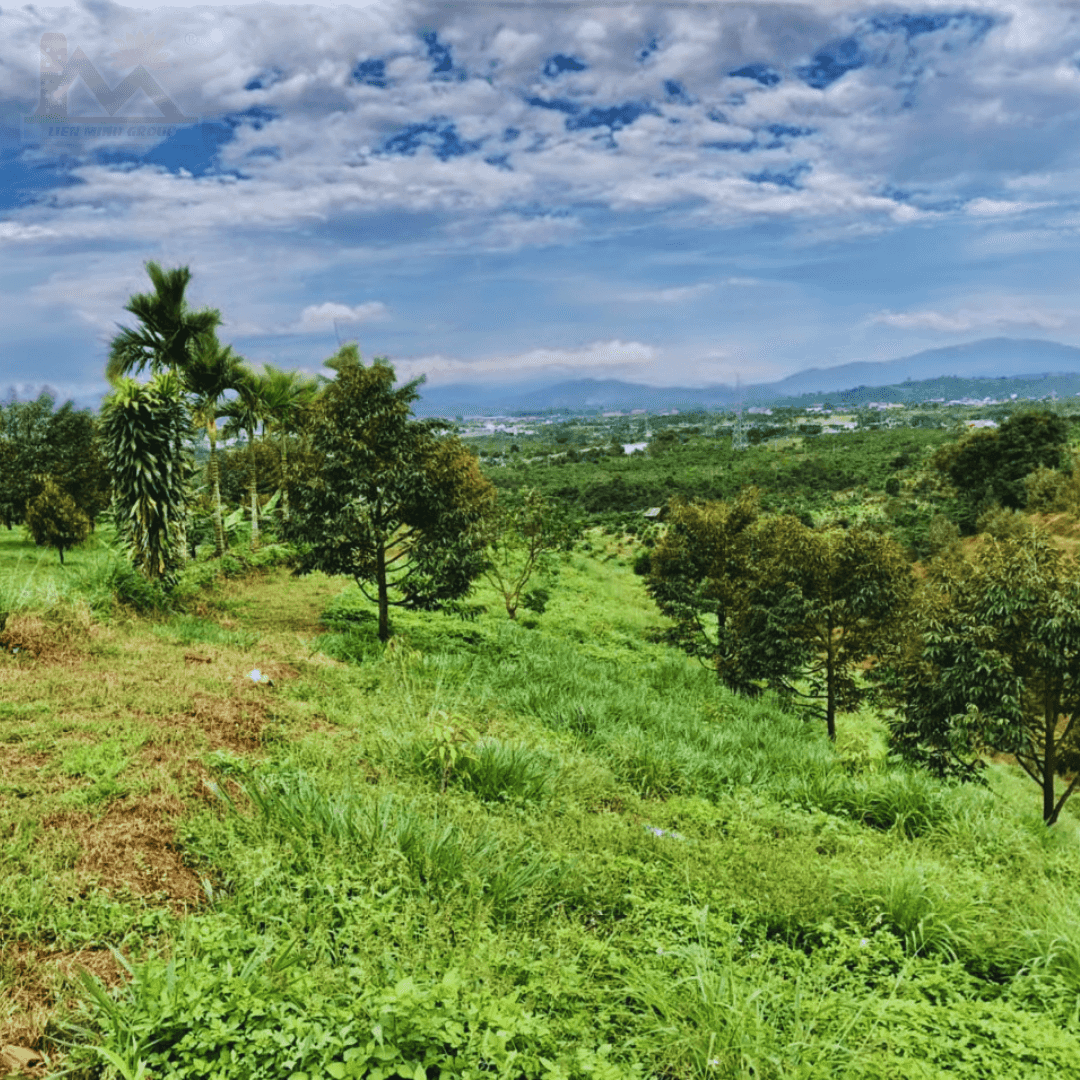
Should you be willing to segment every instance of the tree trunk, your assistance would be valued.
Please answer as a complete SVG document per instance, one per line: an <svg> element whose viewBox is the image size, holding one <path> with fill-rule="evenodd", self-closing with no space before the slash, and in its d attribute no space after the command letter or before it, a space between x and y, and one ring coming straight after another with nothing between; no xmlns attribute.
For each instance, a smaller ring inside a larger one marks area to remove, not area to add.
<svg viewBox="0 0 1080 1080"><path fill-rule="evenodd" d="M1043 813L1044 823L1049 826L1055 823L1057 816L1055 809L1056 742L1055 744L1057 718L1056 701L1048 694L1044 704L1044 743L1043 766Z"/></svg>
<svg viewBox="0 0 1080 1080"><path fill-rule="evenodd" d="M290 518L289 509L288 484L287 436L283 436L281 446L281 480L282 502L282 517L283 521L288 522Z"/></svg>
<svg viewBox="0 0 1080 1080"><path fill-rule="evenodd" d="M377 559L376 568L378 593L379 623L378 633L380 642L386 643L390 636L389 609L385 544L380 542L377 549Z"/></svg>
<svg viewBox="0 0 1080 1080"><path fill-rule="evenodd" d="M828 736L832 742L836 742L836 678L833 633L831 618L828 623L826 649L826 718Z"/></svg>
<svg viewBox="0 0 1080 1080"><path fill-rule="evenodd" d="M254 435L252 431L249 446L250 466L249 464L250 474L249 484L251 504L251 549L256 551L259 541L259 530L256 473L256 464Z"/></svg>
<svg viewBox="0 0 1080 1080"><path fill-rule="evenodd" d="M58 548L60 563L63 567L64 563L64 550L63 546L59 546Z"/></svg>
<svg viewBox="0 0 1080 1080"><path fill-rule="evenodd" d="M223 524L219 477L220 470L219 463L216 453L216 422L212 417L207 426L210 448L209 467L213 500L212 517L214 532L216 557L220 558L224 553L226 545Z"/></svg>

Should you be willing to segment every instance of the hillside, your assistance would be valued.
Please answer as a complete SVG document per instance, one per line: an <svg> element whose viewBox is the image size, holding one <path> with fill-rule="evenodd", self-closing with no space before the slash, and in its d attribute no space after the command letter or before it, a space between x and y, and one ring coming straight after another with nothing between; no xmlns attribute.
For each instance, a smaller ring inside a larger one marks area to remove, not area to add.
<svg viewBox="0 0 1080 1080"><path fill-rule="evenodd" d="M547 611L512 624L483 586L472 618L405 612L388 647L378 645L371 610L346 578L293 578L264 551L265 570L215 580L189 590L186 612L138 613L112 605L105 542L70 553L66 570L13 534L0 532L0 587L7 615L0 672L0 1043L36 1049L75 1077L268 1077L745 1078L1018 1077L1059 1080L1080 1070L1077 820L1071 809L1052 831L1042 825L1027 781L998 765L987 788L951 788L887 761L876 715L842 716L839 743L768 698L750 702L724 691L708 671L649 638L661 622L633 571L634 541L592 530L566 559Z"/></svg>

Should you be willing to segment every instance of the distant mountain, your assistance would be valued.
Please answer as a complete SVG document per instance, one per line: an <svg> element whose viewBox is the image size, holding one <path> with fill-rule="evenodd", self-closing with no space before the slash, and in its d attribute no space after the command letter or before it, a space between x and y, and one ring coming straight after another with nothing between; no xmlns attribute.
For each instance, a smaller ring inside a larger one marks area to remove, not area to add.
<svg viewBox="0 0 1080 1080"><path fill-rule="evenodd" d="M585 379L548 383L538 380L513 384L461 384L422 388L416 412L422 415L453 416L506 415L518 413L609 411L730 408L741 398L745 405L763 405L782 399L824 394L849 398L840 391L858 392L935 379L995 379L1051 373L1080 373L1080 348L1036 339L991 338L962 345L933 349L890 361L849 363L826 369L811 368L774 383L745 386L740 390L721 383L703 388L655 387L610 379ZM967 390L955 394L927 392L924 397L971 396ZM925 400L916 396L893 397L889 400ZM1013 387L1018 396L1034 396ZM1061 394L1073 391L1051 387ZM989 388L981 396L994 396Z"/></svg>
<svg viewBox="0 0 1080 1080"><path fill-rule="evenodd" d="M995 378L1047 373L1080 372L1080 348L1036 339L992 338L962 345L927 350L904 358L880 362L856 362L825 369L808 369L774 383L747 388L746 397L753 391L776 397L832 392L862 387L885 386L910 380L917 381L947 376Z"/></svg>

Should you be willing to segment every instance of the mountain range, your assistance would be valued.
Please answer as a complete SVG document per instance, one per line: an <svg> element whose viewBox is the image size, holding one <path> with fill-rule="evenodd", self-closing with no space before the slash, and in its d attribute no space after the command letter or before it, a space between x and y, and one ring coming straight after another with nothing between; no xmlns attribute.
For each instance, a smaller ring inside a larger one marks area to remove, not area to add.
<svg viewBox="0 0 1080 1080"><path fill-rule="evenodd" d="M810 368L772 383L736 387L721 383L701 388L649 386L612 379L582 379L556 382L536 380L515 383L457 384L421 388L421 399L414 410L420 415L469 416L572 411L645 409L649 411L730 408L741 399L744 405L764 405L823 393L845 399L844 391L850 391L853 403L876 399L866 392L871 388L890 388L892 396L882 394L881 400L912 401L950 395L947 387L964 387L969 380L1012 379L1022 376L1080 375L1080 348L1053 341L1001 337L924 351L894 360L852 362L828 368ZM1042 393L1035 395L1010 387L1019 396L1040 396L1052 392L1075 394L1075 389L1039 379ZM918 388L904 384L936 380L944 393L935 393L927 386L925 398L918 397ZM972 394L971 389L959 389L953 396ZM990 387L978 396L996 396ZM1034 380L1026 379L1017 385L1025 387Z"/></svg>

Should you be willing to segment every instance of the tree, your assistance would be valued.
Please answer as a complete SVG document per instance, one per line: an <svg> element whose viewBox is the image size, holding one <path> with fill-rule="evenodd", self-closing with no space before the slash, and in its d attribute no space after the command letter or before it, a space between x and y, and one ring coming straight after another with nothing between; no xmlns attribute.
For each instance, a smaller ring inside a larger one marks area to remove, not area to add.
<svg viewBox="0 0 1080 1080"><path fill-rule="evenodd" d="M742 693L757 694L764 684L787 694L820 699L829 737L835 739L837 713L854 707L864 693L854 677L855 668L898 632L911 588L912 573L897 543L865 528L813 530L791 515L760 515L756 490L749 489L734 503L718 502L673 506L668 532L651 555L647 589L660 608L676 624L666 637L693 655L710 659L724 683ZM800 678L810 680L810 694L801 694L793 684Z"/></svg>
<svg viewBox="0 0 1080 1080"><path fill-rule="evenodd" d="M1068 425L1060 416L1045 410L1025 410L1012 416L997 429L978 429L967 434L957 442L940 447L931 460L931 465L947 478L958 493L961 504L959 526L969 535L973 533L978 516L996 502L1007 509L1021 509L1026 506L1028 494L1024 478L1041 467L1058 470L1064 462L1064 448L1068 435Z"/></svg>
<svg viewBox="0 0 1080 1080"><path fill-rule="evenodd" d="M520 491L517 506L498 505L490 518L487 544L488 564L484 572L486 578L501 595L509 618L516 619L517 608L524 602L528 605L529 595L523 592L538 571L550 582L558 571L553 558L555 552L566 545L570 530L552 502L534 489Z"/></svg>
<svg viewBox="0 0 1080 1080"><path fill-rule="evenodd" d="M139 374L148 366L153 374L167 370L177 374L188 365L196 350L197 341L203 334L214 331L221 322L220 312L216 309L191 310L184 297L192 274L187 266L165 271L155 261L144 264L156 291L150 293L133 295L124 309L136 316L142 325L136 329L120 327L120 333L111 342L106 374L111 383L131 373Z"/></svg>
<svg viewBox="0 0 1080 1080"><path fill-rule="evenodd" d="M147 385L121 378L102 404L102 437L112 477L117 526L135 567L150 578L172 582L184 556L186 507L192 462L188 442L192 435L190 415L183 400L180 380L172 374L156 374Z"/></svg>
<svg viewBox="0 0 1080 1080"><path fill-rule="evenodd" d="M192 274L187 266L164 271L157 262L151 261L144 264L154 286L154 293L134 294L125 307L142 325L138 328L119 327L121 332L112 340L105 374L112 385L118 385L121 378L132 373L140 374L148 365L153 375L167 370L180 378L191 363L203 335L215 331L222 319L218 309L191 310L184 296ZM186 520L182 517L175 525L182 537L178 556L183 560L187 555Z"/></svg>
<svg viewBox="0 0 1080 1080"><path fill-rule="evenodd" d="M216 554L219 558L224 552L226 544L223 525L220 483L220 470L217 452L217 419L228 413L221 405L225 392L235 389L243 377L241 358L234 354L230 346L222 346L213 331L207 331L196 339L191 355L181 371L184 389L195 397L194 417L206 430L210 445L208 476L211 488L212 512Z"/></svg>
<svg viewBox="0 0 1080 1080"><path fill-rule="evenodd" d="M494 503L495 489L480 473L477 460L455 437L439 436L443 421L412 419L411 406L418 397L419 378L394 390L395 372L383 357L363 366L355 344L344 345L326 364L338 374L326 387L315 410L311 437L318 467L297 485L298 505L286 533L305 547L296 571L351 575L366 598L378 604L380 641L390 638L390 606L434 610L465 596L484 567L484 525Z"/></svg>
<svg viewBox="0 0 1080 1080"><path fill-rule="evenodd" d="M41 492L26 505L26 525L37 545L55 548L59 554L60 564L64 565L64 551L80 544L87 538L90 530L90 521L67 492L63 491L52 477L41 477Z"/></svg>
<svg viewBox="0 0 1080 1080"><path fill-rule="evenodd" d="M814 530L786 515L763 522L758 542L760 576L787 589L783 609L773 619L774 630L803 645L801 674L811 682L811 696L821 699L829 738L836 740L836 713L856 709L865 692L854 677L858 667L902 633L914 584L913 574L900 546L889 537L860 526Z"/></svg>
<svg viewBox="0 0 1080 1080"><path fill-rule="evenodd" d="M68 494L88 517L92 528L95 517L108 505L108 478L98 441L95 421L89 410L76 411L70 401L54 411L55 398L46 390L34 401L22 402L12 399L0 407L0 517L9 528L24 520L27 503L41 493L42 477L51 476L60 489Z"/></svg>
<svg viewBox="0 0 1080 1080"><path fill-rule="evenodd" d="M226 435L231 437L243 432L246 436L248 447L248 492L250 500L251 530L251 545L254 550L259 545L258 466L255 441L259 428L270 418L270 383L267 375L258 373L249 368L243 368L236 383L237 397L227 403L221 412L228 420L225 430Z"/></svg>
<svg viewBox="0 0 1080 1080"><path fill-rule="evenodd" d="M1080 574L1073 562L1067 562L1046 533L1032 527L1010 535L986 537L966 560L954 553L929 565L926 583L919 595L914 632L906 648L898 650L887 665L888 686L900 709L891 727L893 742L900 754L941 774L973 775L981 768L988 753L1009 754L1041 789L1043 821L1053 824L1080 781ZM1074 775L1058 795L1055 780Z"/></svg>
<svg viewBox="0 0 1080 1080"><path fill-rule="evenodd" d="M715 669L719 679L734 691L750 695L760 694L762 681L776 687L805 661L803 644L773 630L773 621L788 601L781 584L764 579L757 571L756 529L761 518L758 489L748 488L733 502L670 503L668 529L651 553L645 588L662 612L673 624L663 638Z"/></svg>
<svg viewBox="0 0 1080 1080"><path fill-rule="evenodd" d="M297 371L286 372L264 363L263 402L267 413L269 430L279 435L279 450L281 458L281 469L282 519L287 522L290 518L288 445L290 437L300 434L308 420L310 412L319 391L319 383L315 379L306 377Z"/></svg>

